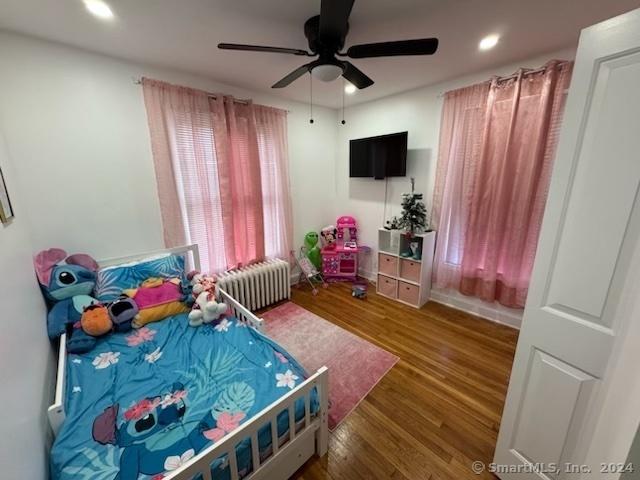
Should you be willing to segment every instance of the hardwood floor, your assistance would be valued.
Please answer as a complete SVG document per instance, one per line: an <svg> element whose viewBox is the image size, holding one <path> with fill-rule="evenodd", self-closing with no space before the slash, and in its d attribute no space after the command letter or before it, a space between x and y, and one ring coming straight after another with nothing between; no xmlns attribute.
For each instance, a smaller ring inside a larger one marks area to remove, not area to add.
<svg viewBox="0 0 640 480"><path fill-rule="evenodd" d="M350 294L350 284L333 284L326 290L321 290L318 296L312 296L309 287L293 287L292 302L399 356L400 360L363 401L330 436L329 454L321 459L315 458L306 463L293 477L297 479L368 479L420 480L496 478L485 472L478 476L471 471L471 462L478 460L486 464L492 461L500 420L517 339L517 331L432 302L417 310L376 295L373 285L366 300L353 299Z"/></svg>

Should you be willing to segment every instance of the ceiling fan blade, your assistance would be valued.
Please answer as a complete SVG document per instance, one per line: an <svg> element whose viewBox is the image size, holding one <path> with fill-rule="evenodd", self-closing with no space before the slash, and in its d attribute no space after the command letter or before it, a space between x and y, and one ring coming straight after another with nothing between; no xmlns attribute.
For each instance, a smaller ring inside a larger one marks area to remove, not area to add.
<svg viewBox="0 0 640 480"><path fill-rule="evenodd" d="M351 58L364 58L394 56L415 55L429 55L434 54L437 50L439 42L437 38L429 38L425 39L419 39L398 41L364 44L352 46L347 50L346 55Z"/></svg>
<svg viewBox="0 0 640 480"><path fill-rule="evenodd" d="M217 45L219 49L232 50L249 51L262 52L275 53L290 54L302 56L312 56L314 55L304 50L299 49L285 48L280 47L264 46L240 44L225 43L221 43Z"/></svg>
<svg viewBox="0 0 640 480"><path fill-rule="evenodd" d="M272 88L282 88L287 86L300 77L306 73L310 71L311 66L315 62L311 62L300 67L293 71L273 85Z"/></svg>
<svg viewBox="0 0 640 480"><path fill-rule="evenodd" d="M344 68L343 77L359 89L363 89L368 87L374 84L374 81L365 74L360 70L348 61L344 61L343 64Z"/></svg>
<svg viewBox="0 0 640 480"><path fill-rule="evenodd" d="M348 30L348 20L355 0L321 0L321 9L319 23L319 35L324 45L334 44L339 48L341 48Z"/></svg>

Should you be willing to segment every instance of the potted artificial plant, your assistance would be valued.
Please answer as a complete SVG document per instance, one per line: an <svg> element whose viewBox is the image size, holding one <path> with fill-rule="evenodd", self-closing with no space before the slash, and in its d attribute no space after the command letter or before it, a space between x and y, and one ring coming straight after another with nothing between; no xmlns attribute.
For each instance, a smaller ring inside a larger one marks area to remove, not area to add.
<svg viewBox="0 0 640 480"><path fill-rule="evenodd" d="M427 213L425 205L422 200L423 194L414 192L415 179L411 177L411 193L406 193L402 195L402 213L398 221L399 226L405 230L405 236L408 242L409 250L401 253L402 256L409 257L419 260L421 256L420 242L417 240L413 240L414 234L428 231Z"/></svg>

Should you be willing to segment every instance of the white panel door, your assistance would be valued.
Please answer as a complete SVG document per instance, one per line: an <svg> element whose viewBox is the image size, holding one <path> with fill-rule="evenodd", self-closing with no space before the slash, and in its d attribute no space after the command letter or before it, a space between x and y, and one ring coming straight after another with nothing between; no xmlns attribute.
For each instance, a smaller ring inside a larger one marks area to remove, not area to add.
<svg viewBox="0 0 640 480"><path fill-rule="evenodd" d="M618 335L629 319L616 313L617 302L632 252L638 247L640 164L640 9L583 30L581 35L536 260L494 459L496 464L517 466L508 473L497 473L503 480L577 478L563 473L565 462L580 464L590 446L589 425L595 413L596 398L601 394L610 371L607 367L619 342ZM525 472L536 464L559 464L559 473L550 468Z"/></svg>

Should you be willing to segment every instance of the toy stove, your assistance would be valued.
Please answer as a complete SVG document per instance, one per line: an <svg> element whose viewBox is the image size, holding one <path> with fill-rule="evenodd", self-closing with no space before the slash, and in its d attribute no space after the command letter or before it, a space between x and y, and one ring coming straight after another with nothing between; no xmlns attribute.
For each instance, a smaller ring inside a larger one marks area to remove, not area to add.
<svg viewBox="0 0 640 480"><path fill-rule="evenodd" d="M323 273L326 279L335 281L340 280L355 281L357 276L358 265L357 225L354 218L349 216L342 216L337 219L336 228L330 227L328 233L324 230L322 236L325 240L325 244L321 251ZM333 232L329 231L333 228Z"/></svg>

